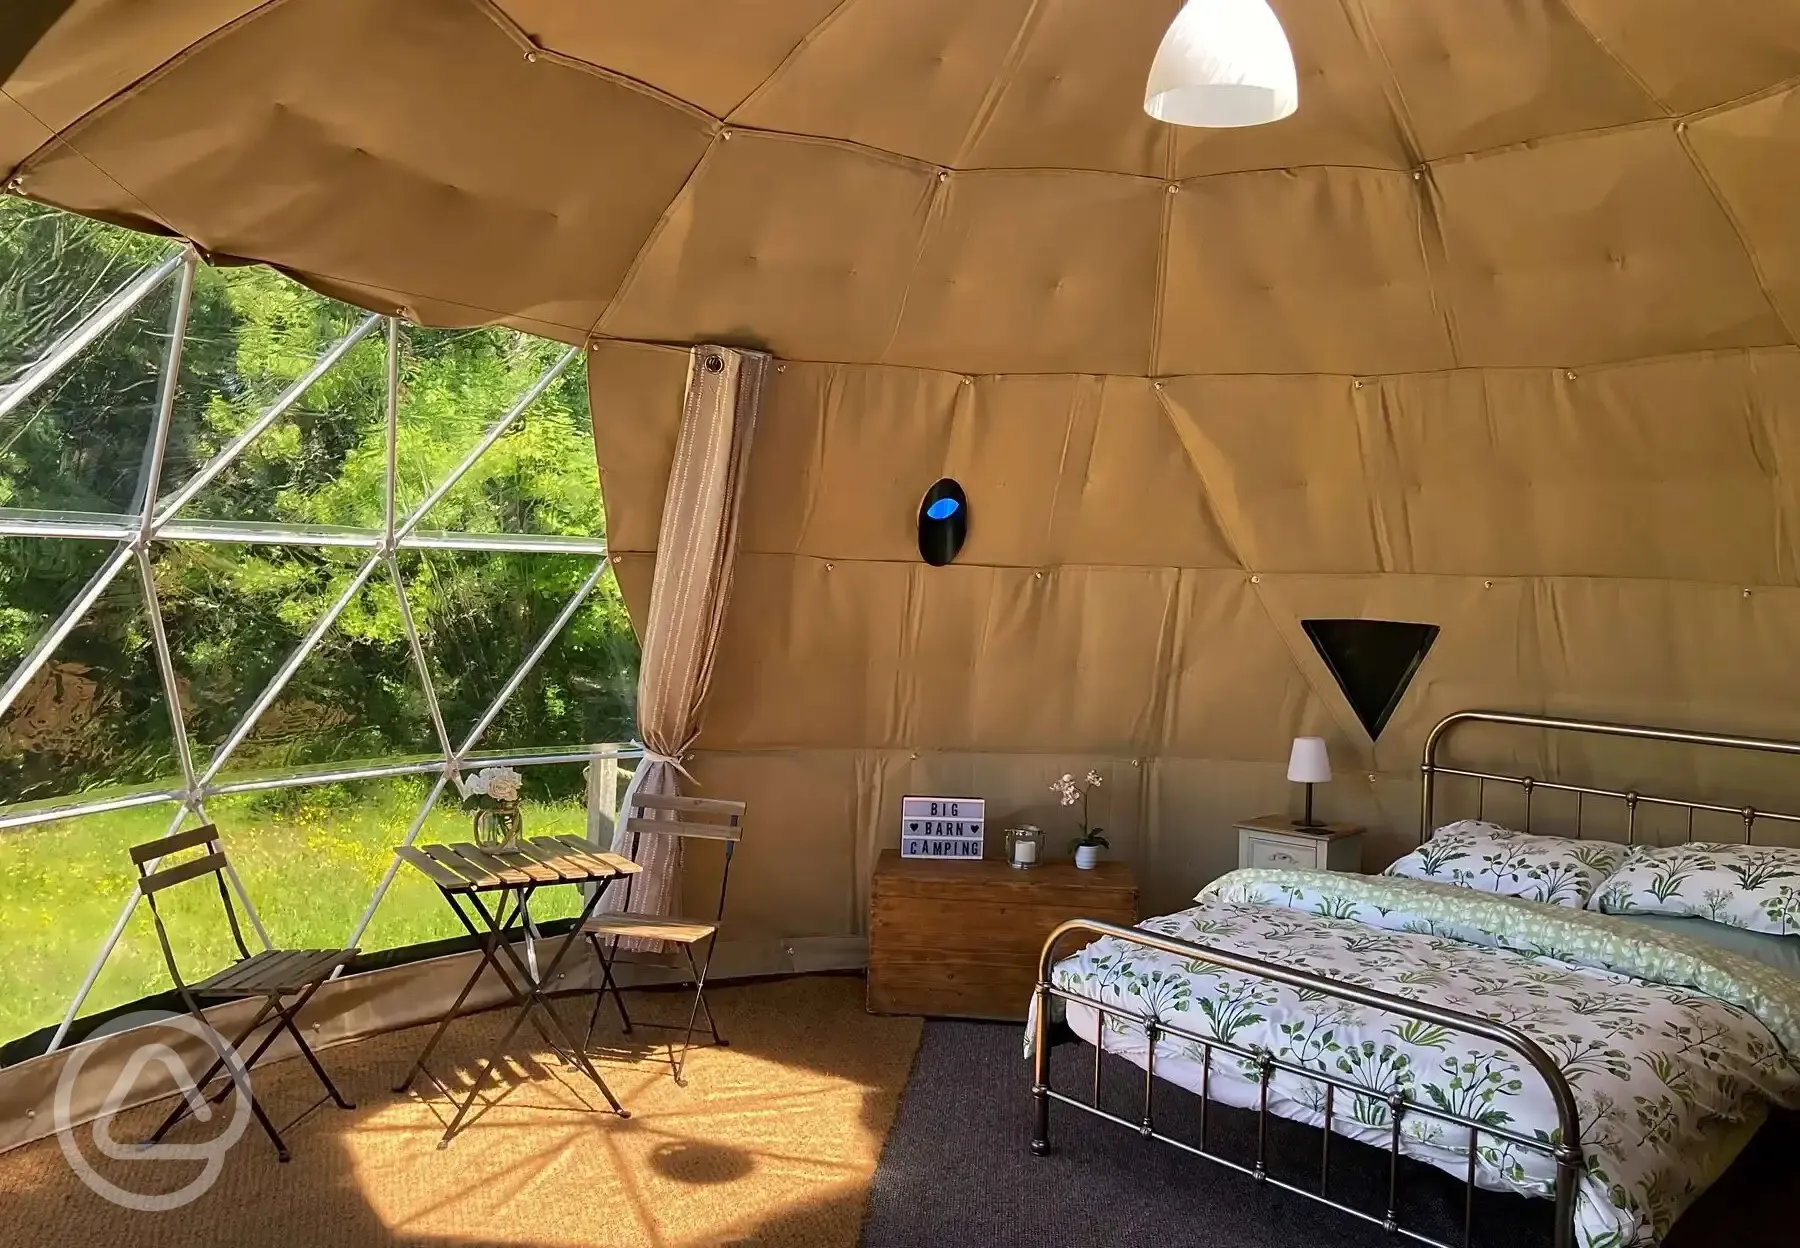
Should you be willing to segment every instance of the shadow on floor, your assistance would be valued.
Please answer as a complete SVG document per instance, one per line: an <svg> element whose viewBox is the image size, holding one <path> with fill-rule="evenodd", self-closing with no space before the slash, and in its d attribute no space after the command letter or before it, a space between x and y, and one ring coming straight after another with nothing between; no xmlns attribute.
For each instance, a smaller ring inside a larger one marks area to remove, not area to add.
<svg viewBox="0 0 1800 1248"><path fill-rule="evenodd" d="M441 1152L436 1143L452 1110L443 1094L422 1079L408 1096L389 1090L427 1039L418 1027L330 1050L321 1058L357 1110L317 1106L318 1087L302 1063L287 1061L258 1072L255 1085L292 1149L293 1161L281 1165L253 1121L226 1154L215 1182L192 1202L170 1212L136 1212L106 1201L79 1178L57 1139L0 1155L0 1245L128 1245L138 1248L514 1245L520 1248L751 1245L852 1248L866 1207L868 1183L917 1045L919 1021L869 1016L860 977L818 976L709 990L728 1048L695 1050L684 1089L671 1080L661 1038L631 1040L605 1019L595 1037L601 1072L633 1117L614 1118L593 1086L558 1062L528 1029L478 1118ZM95 1172L139 1194L175 1192L201 1173L203 1162L104 1158L85 1127L70 1137ZM463 1089L511 1016L498 1010L454 1023L432 1065L443 1081ZM142 1139L169 1108L166 1102L119 1115L111 1134L122 1142ZM685 1020L686 997L642 992L631 1003L649 1019ZM181 1126L169 1140L197 1144L216 1134L221 1118ZM579 1036L591 997L558 1002L562 1018Z"/></svg>

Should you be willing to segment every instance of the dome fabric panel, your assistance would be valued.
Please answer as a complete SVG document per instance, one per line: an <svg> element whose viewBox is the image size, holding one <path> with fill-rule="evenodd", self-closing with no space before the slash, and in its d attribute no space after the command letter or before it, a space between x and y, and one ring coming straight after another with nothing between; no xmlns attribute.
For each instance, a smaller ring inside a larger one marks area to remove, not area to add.
<svg viewBox="0 0 1800 1248"><path fill-rule="evenodd" d="M569 3L565 0L492 0L536 45L642 82L724 119L805 44L822 22L843 5L843 0L661 0L652 3Z"/></svg>
<svg viewBox="0 0 1800 1248"><path fill-rule="evenodd" d="M782 356L826 360L878 360L898 322L907 282L939 185L933 168L885 154L836 142L732 130L723 133L645 246L630 280L597 328L607 336L680 341L696 337L755 344Z"/></svg>
<svg viewBox="0 0 1800 1248"><path fill-rule="evenodd" d="M1161 393L1242 567L1271 571L1363 572L1391 569L1375 501L1378 485L1364 440L1363 394L1349 378L1317 376L1185 377L1165 382Z"/></svg>
<svg viewBox="0 0 1800 1248"><path fill-rule="evenodd" d="M1158 265L1157 239L1167 196L1160 181L1072 171L990 171L942 176L939 197L910 275L900 323L883 362L974 372L1082 372L1131 374L1146 371L1151 355L1155 304L1143 295L1155 289ZM1095 308L1110 308L1110 316L1096 320Z"/></svg>
<svg viewBox="0 0 1800 1248"><path fill-rule="evenodd" d="M1791 335L1800 322L1800 234L1794 227L1800 219L1800 86L1751 101L1738 108L1696 119L1685 128L1684 137L1694 157L1730 213L1734 224L1750 251L1759 275Z"/></svg>
<svg viewBox="0 0 1800 1248"><path fill-rule="evenodd" d="M1442 283L1454 321L1459 363L1485 366L1578 365L1648 358L1693 350L1790 344L1793 340L1764 293L1745 245L1671 126L1661 124L1562 139L1432 166L1431 176L1449 272Z"/></svg>
<svg viewBox="0 0 1800 1248"><path fill-rule="evenodd" d="M1014 41L1021 35L1032 0L991 0L977 5L961 0L862 0L841 7L729 118L733 125L838 138L943 166L957 165L991 89L1001 79ZM898 98L909 101L906 109L891 107Z"/></svg>
<svg viewBox="0 0 1800 1248"><path fill-rule="evenodd" d="M1088 0L1035 0L1027 24L972 136L956 163L969 168L1064 168L1104 171L1161 178L1168 177L1172 132L1142 111L1142 82L1162 34L1180 7L1178 0L1145 0L1127 5L1092 3Z"/></svg>
<svg viewBox="0 0 1800 1248"><path fill-rule="evenodd" d="M260 7L267 0L190 0L176 5L140 3L136 0L74 0L4 82L5 91L18 109L44 128L62 132L104 102ZM32 152L43 141L33 136L29 145L11 146L0 128L0 166L13 166Z"/></svg>
<svg viewBox="0 0 1800 1248"><path fill-rule="evenodd" d="M1738 101L1800 74L1800 10L1787 3L1764 0L1565 0L1598 43L1608 48L1671 113L1689 114Z"/></svg>
<svg viewBox="0 0 1800 1248"><path fill-rule="evenodd" d="M1432 574L1602 576L1760 584L1790 579L1779 540L1782 494L1775 450L1779 422L1800 431L1791 415L1759 404L1757 367L1795 361L1785 353L1743 353L1710 357L1689 357L1580 372L1576 377L1550 370L1459 372L1385 378L1374 391L1394 475L1383 495L1397 570ZM1495 523L1475 525L1460 522L1471 514L1496 517ZM1445 419L1445 413L1469 414L1470 420Z"/></svg>
<svg viewBox="0 0 1800 1248"><path fill-rule="evenodd" d="M1393 70L1394 82L1418 153L1427 160L1512 145L1552 135L1610 128L1664 116L1665 111L1579 21L1564 0L1516 0L1502 4L1444 0L1361 0L1370 38Z"/></svg>
<svg viewBox="0 0 1800 1248"><path fill-rule="evenodd" d="M280 5L226 37L196 49L130 95L130 107L113 107L87 121L28 173L31 192L93 211L80 193L117 194L119 182L166 227L226 256L274 255L288 236L308 239L302 271L332 281L412 293L433 304L462 304L456 324L509 318L579 337L599 316L649 230L710 142L711 123L588 71L525 62L500 27L472 6L417 0L305 0ZM569 116L609 116L615 123L585 137L582 160L567 160ZM487 124L494 99L508 100L509 120L502 130ZM232 99L230 110L210 109L203 100ZM209 111L206 127L191 124L199 108Z"/></svg>
<svg viewBox="0 0 1800 1248"><path fill-rule="evenodd" d="M1451 366L1455 362L1442 311L1434 296L1419 183L1411 173L1356 169L1306 169L1227 174L1179 184L1170 202L1157 373L1340 373L1416 370Z"/></svg>

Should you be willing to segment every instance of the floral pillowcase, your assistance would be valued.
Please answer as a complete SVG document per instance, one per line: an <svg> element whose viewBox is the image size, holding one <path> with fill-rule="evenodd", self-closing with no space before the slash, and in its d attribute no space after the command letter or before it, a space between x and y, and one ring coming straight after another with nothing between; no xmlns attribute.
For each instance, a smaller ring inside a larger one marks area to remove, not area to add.
<svg viewBox="0 0 1800 1248"><path fill-rule="evenodd" d="M1623 864L1594 894L1588 908L1608 913L1694 917L1749 931L1781 935L1800 934L1800 849L1732 844L1696 843L1677 846L1635 848Z"/></svg>
<svg viewBox="0 0 1800 1248"><path fill-rule="evenodd" d="M1520 833L1485 821L1467 820L1440 827L1426 843L1388 867L1384 874L1452 884L1487 893L1579 908L1585 907L1596 889L1626 857L1627 846L1603 841L1584 841Z"/></svg>

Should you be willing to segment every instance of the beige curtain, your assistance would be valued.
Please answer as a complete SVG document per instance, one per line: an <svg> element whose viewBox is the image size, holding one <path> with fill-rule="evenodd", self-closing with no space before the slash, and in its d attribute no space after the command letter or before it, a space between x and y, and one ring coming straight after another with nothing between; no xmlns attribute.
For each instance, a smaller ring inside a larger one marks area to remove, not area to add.
<svg viewBox="0 0 1800 1248"><path fill-rule="evenodd" d="M702 345L691 352L684 409L664 502L649 608L643 632L637 715L645 753L627 785L624 808L640 793L670 795L680 792L686 756L699 736L703 706L728 603L737 549L741 492L770 357L764 354ZM680 909L680 841L675 837L644 835L635 856L644 869L632 882L628 909L637 914L672 915ZM633 847L622 812L613 837L613 852L631 855ZM602 910L625 910L627 890L614 887L603 898ZM657 949L661 942L621 940L621 949Z"/></svg>

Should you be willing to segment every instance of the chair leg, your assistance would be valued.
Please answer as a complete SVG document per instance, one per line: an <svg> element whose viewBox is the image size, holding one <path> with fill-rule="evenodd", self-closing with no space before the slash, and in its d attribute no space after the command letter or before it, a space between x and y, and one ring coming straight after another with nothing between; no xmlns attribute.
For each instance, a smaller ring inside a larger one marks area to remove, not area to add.
<svg viewBox="0 0 1800 1248"><path fill-rule="evenodd" d="M610 990L619 1013L623 1030L628 1035L633 1034L633 1025L625 1006L620 988L612 972L617 950L617 937L611 940L612 957L603 950L598 936L589 932L588 937L603 970L603 981L597 993L594 1011L591 1016L588 1031L590 1037L599 1016L601 1005L606 995Z"/></svg>
<svg viewBox="0 0 1800 1248"><path fill-rule="evenodd" d="M710 1004L701 996L700 1009L705 1013L707 1024L715 1044L722 1047L729 1047L729 1041L720 1035L710 1009ZM702 985L710 968L710 961L716 946L717 934L716 930L709 938L709 945L705 960L698 973ZM690 950L689 959L692 967L692 955Z"/></svg>
<svg viewBox="0 0 1800 1248"><path fill-rule="evenodd" d="M603 985L596 990L595 1002L582 1041L582 1048L585 1053L591 1046L591 1040L605 997L605 982L603 977ZM604 959L597 940L590 932L587 937L594 949L597 958L604 967Z"/></svg>
<svg viewBox="0 0 1800 1248"><path fill-rule="evenodd" d="M340 1093L308 1044L294 1021L294 1017L319 986L314 984L291 1009L277 1009L282 1025L292 1037L302 1055L336 1106L344 1110L352 1110L356 1106Z"/></svg>
<svg viewBox="0 0 1800 1248"><path fill-rule="evenodd" d="M695 964L691 945L683 943L682 947L694 977L695 995L680 1052L675 1054L671 1043L671 1055L675 1081L678 1086L686 1086L686 1081L683 1073L687 1056L693 1046L693 1036L700 1010L705 1007L704 992L706 969ZM707 1010L708 1024L716 1041L720 1041L708 1007ZM710 964L710 948L706 963Z"/></svg>
<svg viewBox="0 0 1800 1248"><path fill-rule="evenodd" d="M276 1149L278 1161L285 1163L290 1160L290 1153L283 1139L262 1107L258 1098L251 1092L249 1096L251 1110Z"/></svg>
<svg viewBox="0 0 1800 1248"><path fill-rule="evenodd" d="M196 1093L204 1098L206 1087L228 1063L227 1054L236 1052L263 1022L271 1011L267 1001L249 1025L216 1058L203 1077L194 1084ZM157 1129L144 1143L146 1147L157 1143L194 1108L188 1097L183 1096ZM211 1031L196 1002L190 1012L200 1026ZM237 1084L234 1076L227 1079L226 1090ZM249 1063L241 1063L247 1083Z"/></svg>

